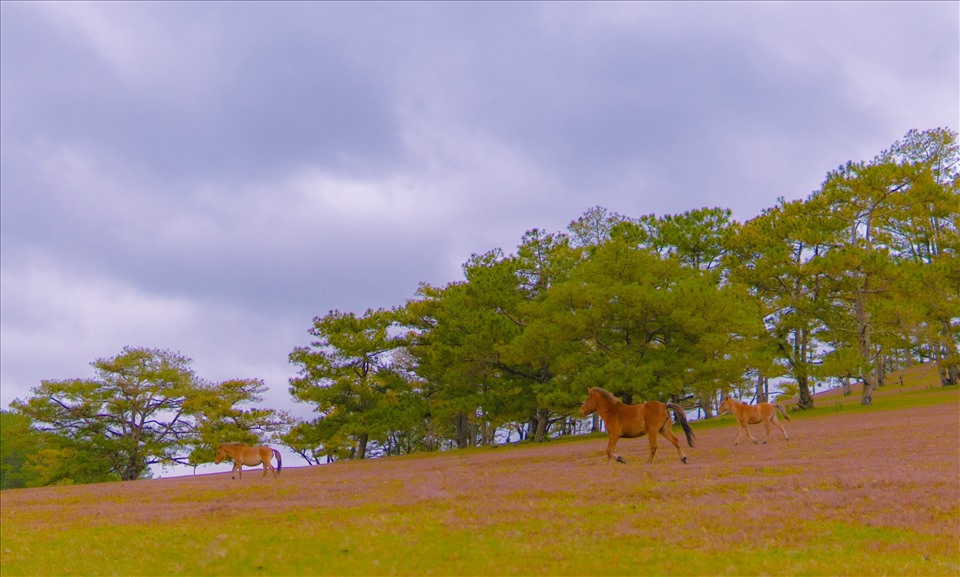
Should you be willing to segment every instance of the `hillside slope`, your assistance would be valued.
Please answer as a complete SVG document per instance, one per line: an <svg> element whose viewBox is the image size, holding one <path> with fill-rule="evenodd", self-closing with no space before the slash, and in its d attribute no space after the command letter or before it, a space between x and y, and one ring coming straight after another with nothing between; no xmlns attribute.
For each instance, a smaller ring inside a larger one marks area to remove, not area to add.
<svg viewBox="0 0 960 577"><path fill-rule="evenodd" d="M219 474L122 483L5 491L1 493L2 574L619 574L645 572L668 574L957 574L960 569L960 396L956 390L925 389L878 402L874 410L823 410L784 422L792 441L786 442L775 429L767 444L732 446L737 430L730 419L697 431L697 447L688 450L689 465L681 464L673 447L662 438L654 464L646 464L647 439L621 440L618 450L629 463L608 465L600 454L606 439L599 435L580 440L284 469L279 479L261 477L260 470L247 470L242 480L231 480L227 463ZM754 559L749 568L737 564L743 557ZM763 439L763 426L755 426L754 435Z"/></svg>

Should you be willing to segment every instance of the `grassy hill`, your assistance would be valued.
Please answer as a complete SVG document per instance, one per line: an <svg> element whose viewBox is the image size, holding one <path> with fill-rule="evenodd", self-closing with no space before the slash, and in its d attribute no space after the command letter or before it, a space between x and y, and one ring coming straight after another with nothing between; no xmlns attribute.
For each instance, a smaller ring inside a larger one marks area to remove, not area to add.
<svg viewBox="0 0 960 577"><path fill-rule="evenodd" d="M260 477L260 470L248 470L242 480L230 480L229 463L217 474L122 483L5 491L0 494L0 569L3 575L241 575L343 574L494 575L507 574L590 575L621 574L958 575L960 561L960 391L926 384L918 369L880 390L872 408L860 408L858 394L834 401L830 393L817 397L818 409L784 422L792 440L786 443L775 429L767 444L732 446L737 431L730 417L694 424L697 446L687 450L689 465L681 464L673 447L664 441L653 464L646 464L647 439L622 440L617 450L629 463L607 465L601 454L606 439L596 435L569 442L481 449L283 470L279 479ZM763 426L755 426L753 434L762 440Z"/></svg>

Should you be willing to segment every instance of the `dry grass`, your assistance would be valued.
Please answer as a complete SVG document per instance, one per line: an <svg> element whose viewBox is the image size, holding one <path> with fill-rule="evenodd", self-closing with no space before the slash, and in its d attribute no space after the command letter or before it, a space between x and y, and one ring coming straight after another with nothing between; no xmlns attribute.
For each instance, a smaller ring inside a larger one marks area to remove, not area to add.
<svg viewBox="0 0 960 577"><path fill-rule="evenodd" d="M252 474L233 482L226 466L222 474L102 485L7 491L2 493L2 574L592 574L958 575L960 567L960 393L926 388L903 393L886 386L873 409L822 410L813 416L797 415L785 425L793 440L787 444L776 430L767 445L732 444L737 432L732 420L696 429L698 446L687 451L691 464L682 466L672 446L662 446L653 465L646 465L647 440L622 440L619 450L629 463L607 465L599 454L606 442L602 437L536 446L510 447L286 469L279 480Z"/></svg>

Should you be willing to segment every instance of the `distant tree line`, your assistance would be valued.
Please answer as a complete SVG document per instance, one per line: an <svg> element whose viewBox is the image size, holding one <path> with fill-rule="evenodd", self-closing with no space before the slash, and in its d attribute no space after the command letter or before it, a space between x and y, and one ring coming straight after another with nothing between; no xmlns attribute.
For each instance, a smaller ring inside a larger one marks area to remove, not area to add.
<svg viewBox="0 0 960 577"><path fill-rule="evenodd" d="M849 162L828 173L821 187L802 200L783 200L746 223L734 222L727 208L702 208L675 215L632 218L595 206L560 232L528 231L513 254L497 249L472 256L463 266L464 279L441 287L422 284L406 305L357 313L334 311L314 319L309 344L292 350L289 359L299 372L289 383L293 399L315 406L316 419L300 421L281 411L253 407L266 387L256 378L207 384L189 370L189 359L168 351L126 348L118 357L95 361L96 379L43 382L29 399L15 402L3 417L2 487L141 478L157 463L197 464L211 460L213 448L222 440L263 441L273 436L311 463L489 444L512 438L539 441L592 426L572 417L588 386L603 386L628 402L653 399L678 402L712 416L721 393L746 390L763 400L769 378L787 377L796 382L800 409L813 407L812 385L831 379L862 384L861 402L868 405L889 368L920 360L936 360L943 385L956 385L960 361L960 183L957 133L949 128L911 132L870 161Z"/></svg>
<svg viewBox="0 0 960 577"><path fill-rule="evenodd" d="M571 430L572 413L590 386L602 385L628 402L651 399L678 401L711 415L721 392L749 388L762 398L769 378L788 377L797 383L800 409L813 407L812 383L829 379L862 383L862 403L869 405L888 368L922 358L937 360L943 385L957 384L960 334L960 196L957 133L948 129L911 132L870 161L849 162L828 173L820 189L799 201L782 200L747 223L736 223L725 208L702 208L677 215L630 218L595 206L558 234L531 229L511 255L497 249L472 256L463 266L465 280L438 287L423 284L405 306L356 314L336 310L314 320L312 342L291 352L290 360L300 371L289 387L295 400L316 405L316 419L297 423L282 439L310 462L493 443L505 430L536 441Z"/></svg>

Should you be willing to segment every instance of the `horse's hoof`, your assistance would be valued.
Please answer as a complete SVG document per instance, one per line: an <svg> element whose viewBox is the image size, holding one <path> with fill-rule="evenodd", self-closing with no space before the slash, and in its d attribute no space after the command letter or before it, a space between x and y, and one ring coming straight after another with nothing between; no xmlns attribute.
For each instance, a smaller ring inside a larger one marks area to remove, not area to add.
<svg viewBox="0 0 960 577"><path fill-rule="evenodd" d="M626 462L621 456L617 456L616 459L617 462L624 464L626 464Z"/></svg>
<svg viewBox="0 0 960 577"><path fill-rule="evenodd" d="M687 457L685 456L681 458L681 460L683 464L687 464Z"/></svg>

